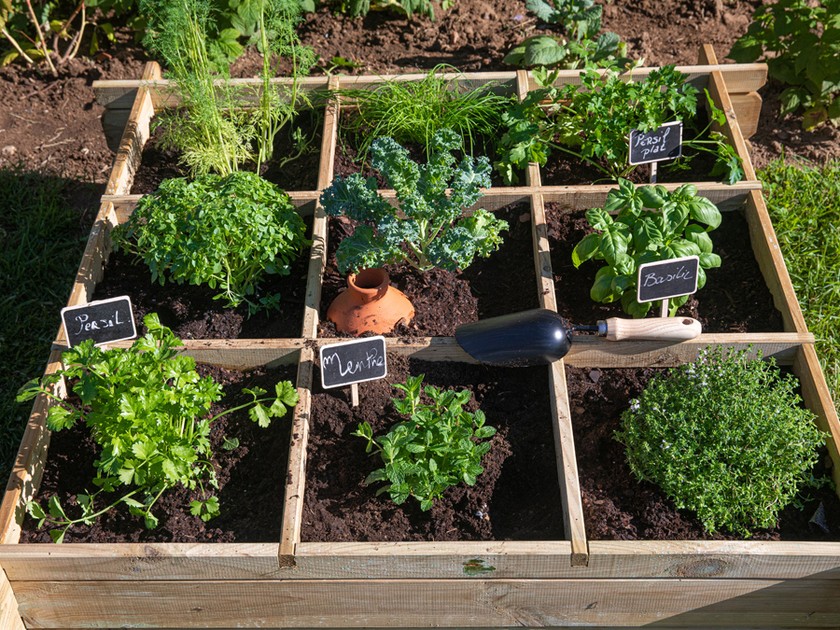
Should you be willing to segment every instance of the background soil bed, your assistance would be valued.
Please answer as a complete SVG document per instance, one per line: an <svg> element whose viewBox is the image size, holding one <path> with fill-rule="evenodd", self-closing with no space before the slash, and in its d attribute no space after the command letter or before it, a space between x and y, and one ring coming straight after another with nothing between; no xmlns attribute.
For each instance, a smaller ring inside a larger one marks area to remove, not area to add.
<svg viewBox="0 0 840 630"><path fill-rule="evenodd" d="M308 266L308 249L304 249L292 265L290 275L266 275L260 285L261 295L280 294L280 310L260 311L249 317L247 304L241 304L236 308L225 308L224 301L212 299L220 292L203 285L178 284L170 281L163 285L151 282L151 273L146 265L132 256L116 252L109 257L102 280L97 284L92 299L96 300L123 295L130 295L136 322L140 323L147 312L157 312L163 324L171 328L176 335L183 339L292 338L301 336ZM305 217L307 238L311 238L311 217Z"/></svg>
<svg viewBox="0 0 840 630"><path fill-rule="evenodd" d="M291 426L291 411L283 418L274 420L268 429L260 429L244 410L221 418L212 424L210 438L214 454L213 461L220 487L212 493L219 497L220 515L206 523L189 513L189 502L199 497L197 493L178 487L165 493L152 510L161 523L155 530L145 529L142 518L131 516L124 505L103 515L91 526L79 525L72 527L65 536L65 542L268 542L279 541ZM91 481L95 474L93 464L99 450L84 424L53 434L43 479L36 499L44 506L52 495L57 494L70 515L77 513L75 493L94 490ZM295 380L296 366L238 372L200 364L197 369L202 376L209 374L224 387L225 398L212 406L212 415L251 399L240 390L259 386L272 393L277 380ZM27 515L22 526L21 542L51 542L47 529L37 530L35 522ZM228 452L220 447L226 437L238 437L240 446ZM107 497L99 496L96 505L107 506Z"/></svg>
<svg viewBox="0 0 840 630"><path fill-rule="evenodd" d="M556 470L546 368L502 369L457 363L421 361L389 354L387 379L360 384L360 407L351 408L348 389L314 390L307 458L306 485L301 537L305 541L518 540L563 540L562 504ZM384 494L376 497L378 483L366 488L362 483L366 476L381 465L381 458L365 454L365 440L351 435L361 421L371 422L375 436L384 435L391 426L404 418L395 413L389 400L397 394L390 384L421 373L426 375L424 384L473 391L469 409L481 408L486 414L488 424L497 428L492 449L481 461L485 469L473 487L462 485L449 489L429 512L422 512L413 497L398 507Z"/></svg>
<svg viewBox="0 0 840 630"><path fill-rule="evenodd" d="M405 264L386 266L392 285L405 293L413 303L416 313L411 324L397 326L396 335L452 336L458 325L484 318L538 307L531 234L530 213L527 203L508 205L493 214L509 223L509 230L502 232L504 240L499 249L486 258L478 258L464 271L457 273L437 269L421 274ZM326 320L326 311L329 305L346 286L346 277L338 273L335 260L335 252L341 240L353 231L352 223L344 219L329 219L328 262L323 279L321 303L321 320L318 337L336 337L335 325Z"/></svg>
<svg viewBox="0 0 840 630"><path fill-rule="evenodd" d="M721 212L723 218L720 226L710 233L714 246L714 252L722 256L721 268L707 270L707 283L679 310L679 314L694 317L701 322L704 332L779 332L785 330L781 314L774 306L773 299L753 254L747 222L739 211ZM597 320L615 316L626 317L619 303L603 304L592 301L589 294L597 271L604 261L587 261L576 270L570 260L573 248L586 234L593 232L582 212L567 212L557 203L546 203L546 210L550 250L559 313L575 324L591 324ZM653 308L658 316L658 302Z"/></svg>
<svg viewBox="0 0 840 630"><path fill-rule="evenodd" d="M638 396L652 377L663 370L658 368L595 369L566 367L566 371L586 531L589 540L683 540L726 539L737 540L741 537L724 533L708 534L694 515L688 511L677 510L671 500L654 484L638 481L627 464L624 446L613 438L614 432L619 429L621 413L628 407L631 399ZM781 512L778 528L756 531L753 540L806 540L819 541L840 540L840 499L830 487L818 491L808 491L807 495L814 498L806 502L804 511L790 505ZM827 535L808 522L821 500L825 508L827 520L831 530ZM825 474L827 470L820 464L814 474L818 476Z"/></svg>

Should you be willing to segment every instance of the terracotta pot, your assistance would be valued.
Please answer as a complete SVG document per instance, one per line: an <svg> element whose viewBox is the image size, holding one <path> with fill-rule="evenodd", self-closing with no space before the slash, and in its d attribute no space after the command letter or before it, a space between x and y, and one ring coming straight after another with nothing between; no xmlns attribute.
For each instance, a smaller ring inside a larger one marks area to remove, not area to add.
<svg viewBox="0 0 840 630"><path fill-rule="evenodd" d="M362 270L357 274L350 274L347 280L348 288L337 296L328 308L327 319L335 323L338 331L352 335L357 335L367 332L382 334L391 332L398 322L409 323L415 314L413 306L405 294L391 286L388 274L380 268Z"/></svg>

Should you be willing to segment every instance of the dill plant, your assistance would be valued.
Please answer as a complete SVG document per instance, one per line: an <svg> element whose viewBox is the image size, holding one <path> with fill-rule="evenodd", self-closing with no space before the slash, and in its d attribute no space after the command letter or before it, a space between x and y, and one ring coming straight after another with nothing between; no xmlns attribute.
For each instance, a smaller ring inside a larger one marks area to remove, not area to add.
<svg viewBox="0 0 840 630"><path fill-rule="evenodd" d="M460 73L450 78L443 73L456 69L445 64L434 67L420 81L401 81L389 80L372 89L346 89L337 91L339 96L355 104L358 109L347 128L361 138L360 155L366 157L373 141L380 137L390 137L400 144L420 144L428 155L432 139L439 130L446 128L452 129L462 137L468 153L472 155L480 135L490 139L496 135L504 109L508 106L509 98L494 92L491 84L472 89L462 86Z"/></svg>
<svg viewBox="0 0 840 630"><path fill-rule="evenodd" d="M809 474L818 458L817 448L825 441L814 423L814 415L802 405L797 393L798 381L791 375L781 376L773 360L750 359L746 352L716 348L703 350L694 362L672 369L664 376L656 376L622 415L622 427L614 436L625 445L630 468L638 478L659 485L678 508L694 511L709 533L724 529L749 537L754 530L776 526L778 513L795 499L799 490L807 483L816 483Z"/></svg>

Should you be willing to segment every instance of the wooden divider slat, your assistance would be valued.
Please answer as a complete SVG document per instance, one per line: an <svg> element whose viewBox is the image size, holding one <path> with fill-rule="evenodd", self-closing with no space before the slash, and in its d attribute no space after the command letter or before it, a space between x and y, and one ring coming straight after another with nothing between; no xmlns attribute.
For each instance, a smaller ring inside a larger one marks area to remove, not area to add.
<svg viewBox="0 0 840 630"><path fill-rule="evenodd" d="M17 603L9 581L4 571L0 567L0 628L7 630L24 630L24 625L19 613Z"/></svg>
<svg viewBox="0 0 840 630"><path fill-rule="evenodd" d="M745 139L751 138L758 130L760 114L763 101L762 97L756 92L751 92L743 94L730 94L730 99L738 121L742 134Z"/></svg>

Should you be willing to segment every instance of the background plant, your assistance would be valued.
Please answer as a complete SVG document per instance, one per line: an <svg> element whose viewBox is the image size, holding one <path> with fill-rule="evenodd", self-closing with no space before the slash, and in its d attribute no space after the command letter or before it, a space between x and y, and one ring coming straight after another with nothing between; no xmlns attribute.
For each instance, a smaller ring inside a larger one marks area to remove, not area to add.
<svg viewBox="0 0 840 630"><path fill-rule="evenodd" d="M793 285L809 329L816 336L816 348L836 405L840 398L840 283L840 173L840 161L832 160L820 166L803 163L788 164L782 158L771 163L759 172L767 204Z"/></svg>
<svg viewBox="0 0 840 630"><path fill-rule="evenodd" d="M551 150L558 150L586 161L610 179L625 177L637 167L628 163L630 130L650 131L672 120L681 120L689 129L696 117L698 91L685 81L686 77L672 66L653 69L644 81L623 80L617 72L586 70L581 75L581 85L554 86L558 72L534 71L534 75L541 87L532 91L520 102L513 103L503 116L503 122L507 129L501 139L499 152L501 156L495 167L509 184L516 180L515 169L523 169L532 161L545 166ZM713 123L724 124L724 113L714 106L707 93L709 125L693 134L694 138L683 139L683 147L715 154L717 159L712 175L722 175L729 184L744 178L739 157L720 133L711 132L706 140L701 138Z"/></svg>
<svg viewBox="0 0 840 630"><path fill-rule="evenodd" d="M434 4L429 0L328 0L322 3L331 7L336 11L355 17L367 15L371 11L380 11L387 10L405 14L410 17L417 13L435 20ZM441 0L440 5L443 11L449 10L454 5L456 0ZM301 0L306 10L315 11L315 0Z"/></svg>
<svg viewBox="0 0 840 630"><path fill-rule="evenodd" d="M289 275L291 264L306 243L305 226L285 192L251 172L236 172L224 178L210 174L192 181L176 178L163 181L155 192L142 198L127 222L115 229L112 235L116 246L141 258L151 271L152 281L203 284L221 291L214 299L223 299L231 309L245 301L250 313L262 308L278 308L280 295L259 296L259 283L269 274Z"/></svg>
<svg viewBox="0 0 840 630"><path fill-rule="evenodd" d="M392 399L395 410L409 419L393 426L386 435L374 439L371 425L364 421L353 434L367 440L366 452L378 452L385 467L373 471L365 480L365 485L381 481L387 484L377 490L377 495L387 492L394 503L400 506L411 496L418 500L422 510L429 511L435 500L440 499L447 488L462 483L472 486L483 470L480 459L491 449L491 443L479 441L492 437L497 429L485 424L486 418L482 411L469 412L463 408L472 398L470 390L441 390L433 386L422 387L424 375L408 377L405 384L392 385L405 394L402 399ZM421 392L425 393L428 403L421 401Z"/></svg>
<svg viewBox="0 0 840 630"><path fill-rule="evenodd" d="M575 247L572 253L572 262L576 268L588 259L603 260L606 264L598 270L590 294L593 301L609 303L620 300L623 310L634 317L645 317L653 303L649 302L640 303L636 300L638 268L645 263L694 255L699 256L698 290L706 284L705 269L720 267L721 258L712 252L713 244L708 232L720 226L721 215L716 206L706 198L697 196L695 186L686 183L670 193L662 186L636 186L623 178L619 183L619 188L610 190L604 208L589 209L586 213L587 222L597 231L584 237ZM687 301L689 295L670 299L671 316ZM618 213L614 219L610 212Z"/></svg>
<svg viewBox="0 0 840 630"><path fill-rule="evenodd" d="M774 527L780 510L793 501L800 489L808 482L814 483L810 472L818 457L817 450L825 440L814 424L814 415L802 406L796 391L799 382L791 375L781 376L772 361L750 360L745 351L726 351L718 347L703 351L695 362L672 369L665 377L654 377L640 396L622 415L622 427L615 437L626 446L629 466L639 479L657 484L674 502L677 508L693 510L709 532L723 529L749 536L757 529Z"/></svg>
<svg viewBox="0 0 840 630"><path fill-rule="evenodd" d="M803 110L803 128L809 130L827 122L840 125L840 0L779 0L773 4L761 3L756 9L747 32L738 39L729 53L729 57L738 62L752 62L763 56L768 65L770 76L788 86L781 94L782 114Z"/></svg>
<svg viewBox="0 0 840 630"><path fill-rule="evenodd" d="M75 518L68 515L57 496L50 499L46 510L34 500L28 504L28 511L41 528L45 523L59 527L49 532L55 542L62 542L66 531L76 523L91 524L99 516L121 504L126 504L132 514L143 517L147 529L156 527L159 521L152 512L155 503L166 491L179 485L200 492L202 498L191 501L190 512L206 521L219 514L218 498L210 495L208 487L219 487L211 461L210 427L217 418L247 407L252 420L262 427L268 427L273 419L284 416L288 407L297 404L298 394L288 380L276 383L275 397L265 397L266 391L259 388L243 390L253 398L247 403L209 417L211 404L221 399L222 389L211 377L200 377L196 371L194 358L177 353L182 342L160 323L156 314L149 314L143 319L148 332L128 349L103 350L87 340L62 354L63 368L55 373L32 381L20 391L19 401L29 400L42 393L55 402L48 412L47 425L51 431L61 431L83 421L102 451L96 461L95 492L75 495L82 514ZM63 399L54 394L54 386L66 378L75 397ZM125 489L125 494L100 509L95 499L102 493L113 493Z"/></svg>
<svg viewBox="0 0 840 630"><path fill-rule="evenodd" d="M550 35L538 35L527 38L511 50L504 58L504 63L525 67L545 66L572 69L580 67L607 67L624 68L632 63L626 56L626 45L614 32L607 32L595 37L601 29L602 7L591 0L526 0L526 8L535 14L540 20L558 28L566 37L562 38Z"/></svg>
<svg viewBox="0 0 840 630"><path fill-rule="evenodd" d="M472 158L464 156L458 165L452 152L463 148L462 140L452 129L438 131L432 139L427 163L421 166L411 160L406 150L390 138L379 138L372 144L372 166L383 174L396 193L400 208L396 209L378 193L375 178L364 179L358 172L346 178L337 177L322 194L321 203L329 216L344 215L360 223L351 236L342 239L337 251L337 266L342 273L404 261L422 272L437 267L449 270L464 269L478 256L488 257L501 243L501 230L507 229L508 224L482 208L467 216L464 210L475 204L482 195L481 188L490 188L490 164L486 157Z"/></svg>
<svg viewBox="0 0 840 630"><path fill-rule="evenodd" d="M362 159L366 156L374 139L387 136L402 144L418 144L424 147L428 155L432 137L440 130L446 128L453 129L464 139L467 151L472 155L479 137L493 138L497 132L502 114L508 103L508 98L493 91L494 85L484 85L472 90L462 86L460 73L453 76L444 76L447 71L458 71L451 66L438 65L427 73L420 81L400 81L388 80L370 90L358 89L339 90L338 95L357 106L358 113L349 120L348 129L360 137L359 152Z"/></svg>

